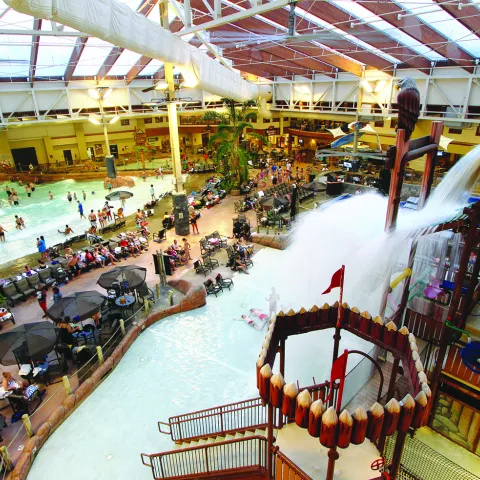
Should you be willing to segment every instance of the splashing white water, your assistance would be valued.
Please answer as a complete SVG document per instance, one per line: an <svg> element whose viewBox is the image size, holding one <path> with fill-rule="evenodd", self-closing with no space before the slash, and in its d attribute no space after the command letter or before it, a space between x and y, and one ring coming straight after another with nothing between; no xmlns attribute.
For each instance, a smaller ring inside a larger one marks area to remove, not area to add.
<svg viewBox="0 0 480 480"><path fill-rule="evenodd" d="M283 279L274 284L282 297L292 299L289 308L309 307L308 299L315 295L320 305L326 302L332 303L338 299L338 288L323 297L321 293L329 286L332 275L343 263L346 267L345 276L344 301L363 310L367 309L374 315L378 313L386 282L390 280L392 269L398 263L406 263L410 249L412 234L419 229L450 218L465 205L480 175L480 145L459 160L432 194L425 208L419 212L400 210L398 217L396 231L390 234L384 233L384 226L388 199L377 194L365 194L341 201L322 211L311 211L300 218L293 234L293 242L286 252L286 259L283 265L273 267L272 278Z"/></svg>

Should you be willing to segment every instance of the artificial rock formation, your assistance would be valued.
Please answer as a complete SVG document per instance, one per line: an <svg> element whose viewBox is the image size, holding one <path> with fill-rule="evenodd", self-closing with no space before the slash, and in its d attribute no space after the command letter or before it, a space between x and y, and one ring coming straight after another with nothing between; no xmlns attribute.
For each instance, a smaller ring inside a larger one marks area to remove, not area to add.
<svg viewBox="0 0 480 480"><path fill-rule="evenodd" d="M110 184L112 188L127 188L136 186L134 181L131 177L125 176L123 177L119 177L113 178L105 177L104 182L104 188L106 189L108 188L108 184Z"/></svg>

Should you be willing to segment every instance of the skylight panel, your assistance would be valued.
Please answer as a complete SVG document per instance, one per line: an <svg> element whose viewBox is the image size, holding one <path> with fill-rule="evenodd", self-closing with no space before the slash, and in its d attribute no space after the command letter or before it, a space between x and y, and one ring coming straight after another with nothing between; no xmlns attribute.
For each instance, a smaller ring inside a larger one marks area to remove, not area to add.
<svg viewBox="0 0 480 480"><path fill-rule="evenodd" d="M131 68L140 59L141 55L135 52L128 50L124 50L117 60L108 73L108 76L125 76Z"/></svg>
<svg viewBox="0 0 480 480"><path fill-rule="evenodd" d="M432 0L422 0L421 4L412 0L407 0L403 1L395 1L398 5L414 15L427 25L438 32L452 42L454 42L461 48L474 57L480 57L480 38L463 25L451 15ZM475 1L478 7L479 1Z"/></svg>
<svg viewBox="0 0 480 480"><path fill-rule="evenodd" d="M446 60L444 57L425 45L419 42L407 34L392 25L354 1L350 0L346 0L338 1L334 0L329 3L331 3L343 10L365 22L370 26L384 33L400 43L406 46L425 57L431 61L442 61Z"/></svg>
<svg viewBox="0 0 480 480"><path fill-rule="evenodd" d="M16 11L11 9L5 13L0 20L0 29L16 30L21 29L33 29L33 17ZM8 7L3 2L0 6L0 12L4 12Z"/></svg>
<svg viewBox="0 0 480 480"><path fill-rule="evenodd" d="M31 47L31 37L27 36L11 35L1 35L0 52L0 77L27 77L29 74L29 66Z"/></svg>
<svg viewBox="0 0 480 480"><path fill-rule="evenodd" d="M112 44L96 38L89 38L86 43L84 50L78 62L73 75L74 77L81 76L95 76L111 51L113 47Z"/></svg>
<svg viewBox="0 0 480 480"><path fill-rule="evenodd" d="M295 9L296 14L301 17L320 27L324 28L325 30L333 32L346 39L352 43L359 46L363 49L385 59L391 63L396 64L403 63L400 60L365 42L352 35L351 35L310 13L297 6Z"/></svg>
<svg viewBox="0 0 480 480"><path fill-rule="evenodd" d="M35 77L60 77L64 75L67 66L76 42L76 37L66 37L40 36L40 40L39 45L36 64ZM42 21L42 31L51 31L51 23L47 21Z"/></svg>
<svg viewBox="0 0 480 480"><path fill-rule="evenodd" d="M160 61L155 59L152 59L148 65L138 74L141 76L152 76L163 66L163 62Z"/></svg>

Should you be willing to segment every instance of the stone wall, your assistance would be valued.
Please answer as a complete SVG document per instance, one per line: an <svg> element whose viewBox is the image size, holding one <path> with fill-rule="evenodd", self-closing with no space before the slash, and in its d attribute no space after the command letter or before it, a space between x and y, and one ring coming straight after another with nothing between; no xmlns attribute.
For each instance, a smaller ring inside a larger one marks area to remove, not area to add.
<svg viewBox="0 0 480 480"><path fill-rule="evenodd" d="M49 417L38 429L34 436L27 441L20 457L16 464L11 476L11 480L26 480L27 476L36 454L52 434L95 389L101 382L119 363L126 352L143 330L169 315L199 308L206 304L206 292L203 285L194 285L182 279L168 281L169 285L185 294L184 298L177 304L162 310L152 312L147 318L142 320L129 331L105 362L95 370L90 378L85 381L56 408Z"/></svg>
<svg viewBox="0 0 480 480"><path fill-rule="evenodd" d="M281 250L284 250L288 245L289 239L289 235L285 234L270 234L256 233L252 233L252 241L257 244Z"/></svg>

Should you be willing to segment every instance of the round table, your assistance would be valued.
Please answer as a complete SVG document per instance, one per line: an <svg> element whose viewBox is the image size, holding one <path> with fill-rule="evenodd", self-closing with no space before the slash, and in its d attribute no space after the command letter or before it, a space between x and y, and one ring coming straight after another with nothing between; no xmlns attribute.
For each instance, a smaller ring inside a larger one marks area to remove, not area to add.
<svg viewBox="0 0 480 480"><path fill-rule="evenodd" d="M115 304L123 310L126 310L131 307L132 309L132 314L134 313L133 310L133 305L135 304L136 300L134 296L130 295L122 295L115 300ZM123 297L125 299L125 303L120 303L120 301Z"/></svg>

